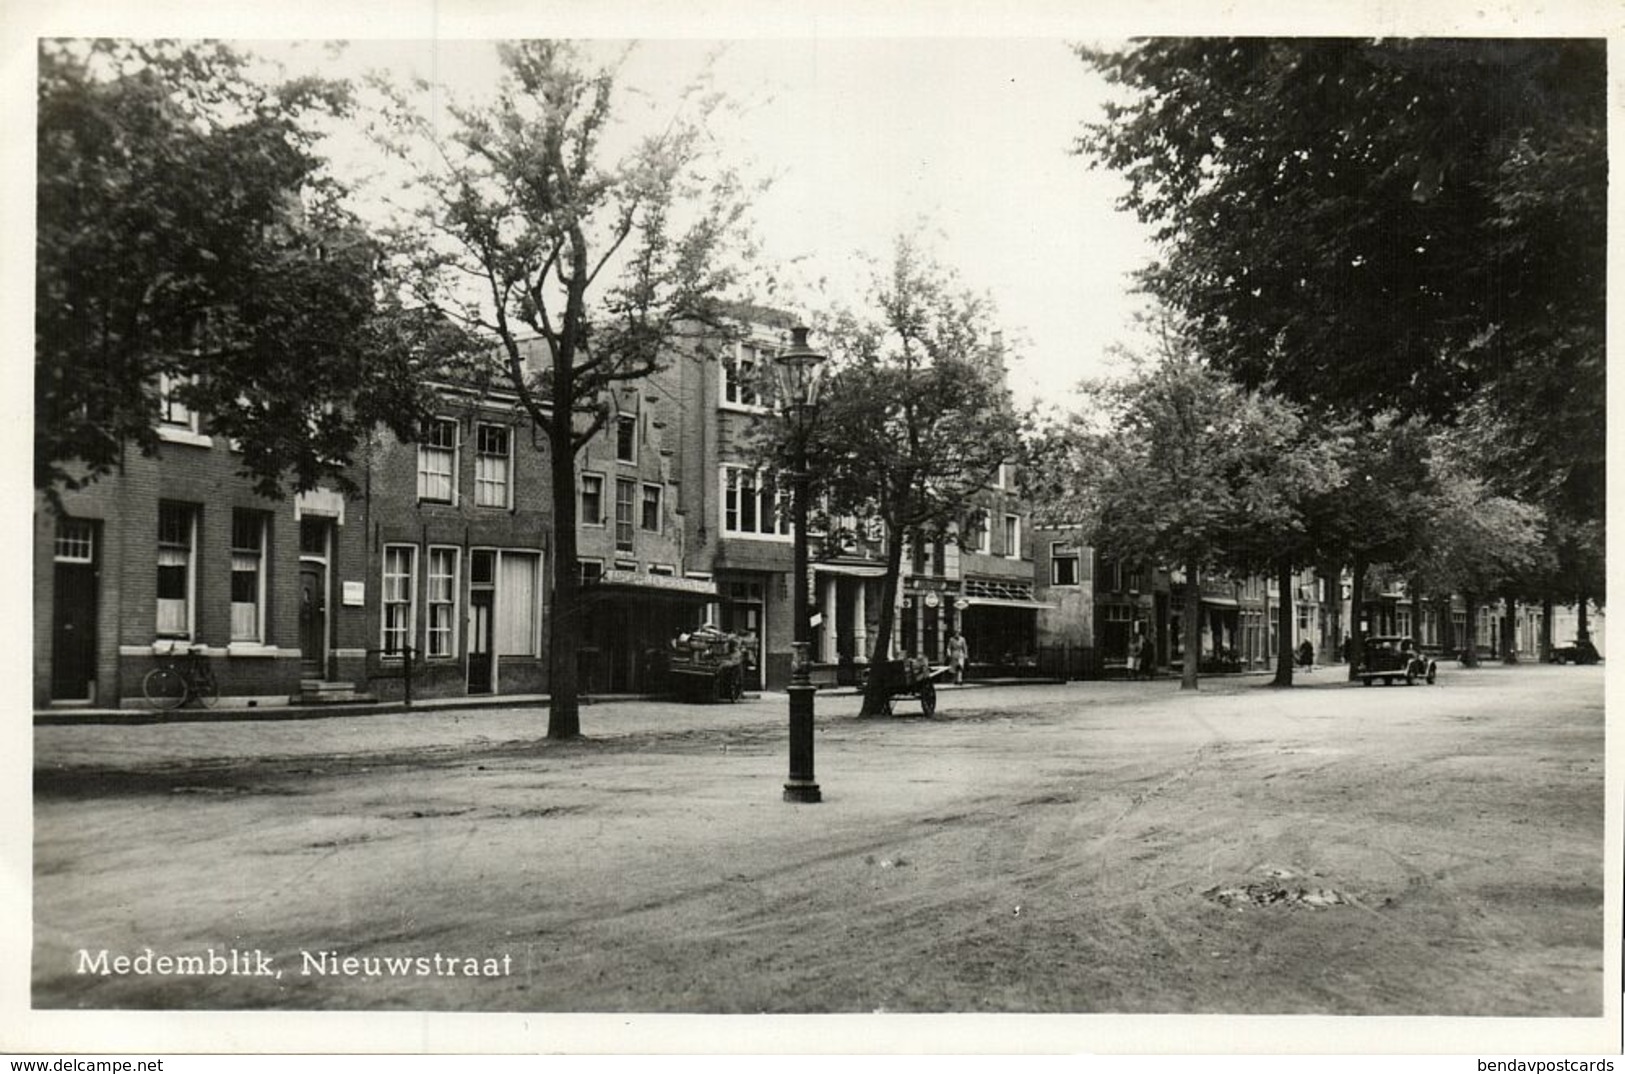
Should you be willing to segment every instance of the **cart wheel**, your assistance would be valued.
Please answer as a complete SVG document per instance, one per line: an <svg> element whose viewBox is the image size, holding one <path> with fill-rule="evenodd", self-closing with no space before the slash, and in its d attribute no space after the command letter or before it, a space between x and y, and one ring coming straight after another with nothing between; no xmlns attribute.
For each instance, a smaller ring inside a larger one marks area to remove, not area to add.
<svg viewBox="0 0 1625 1074"><path fill-rule="evenodd" d="M933 716L936 709L936 691L933 683L927 682L921 687L920 696L923 714L927 717Z"/></svg>

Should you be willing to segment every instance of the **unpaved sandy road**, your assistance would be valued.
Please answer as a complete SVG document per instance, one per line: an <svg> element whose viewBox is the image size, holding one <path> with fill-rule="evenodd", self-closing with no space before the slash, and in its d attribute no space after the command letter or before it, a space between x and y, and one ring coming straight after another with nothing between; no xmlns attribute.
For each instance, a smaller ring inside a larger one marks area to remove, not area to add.
<svg viewBox="0 0 1625 1074"><path fill-rule="evenodd" d="M1439 687L1347 688L1326 672L1290 692L1265 689L1256 678L1207 683L1193 696L1168 683L969 690L946 695L936 719L855 720L856 699L820 698L817 766L826 801L794 806L779 800L785 765L782 698L695 714L671 732L589 708L584 723L625 733L562 745L494 733L437 745L417 733L323 727L40 728L36 736L35 1007L751 1012L892 1011L1162 1012L1597 1016L1603 996L1603 673L1597 668L1525 667L1444 673ZM265 951L281 976L126 976L76 973L80 950L117 954ZM301 952L509 960L497 977L309 975ZM167 759L135 745L142 731L165 736Z"/></svg>

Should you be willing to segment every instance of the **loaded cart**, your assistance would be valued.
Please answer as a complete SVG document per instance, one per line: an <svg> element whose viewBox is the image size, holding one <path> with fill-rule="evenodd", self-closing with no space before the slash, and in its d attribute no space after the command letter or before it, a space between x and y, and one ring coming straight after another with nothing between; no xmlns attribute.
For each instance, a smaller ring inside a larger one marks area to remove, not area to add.
<svg viewBox="0 0 1625 1074"><path fill-rule="evenodd" d="M742 697L745 665L749 658L748 650L739 636L707 626L694 631L680 634L672 640L668 668L672 683L678 695L693 700L709 699L735 701Z"/></svg>
<svg viewBox="0 0 1625 1074"><path fill-rule="evenodd" d="M901 698L918 698L924 716L933 716L936 706L936 689L933 680L951 670L947 665L934 668L922 657L882 662L872 665L865 676L865 690L868 674L880 674L884 685L885 695L883 714L891 717L895 700Z"/></svg>

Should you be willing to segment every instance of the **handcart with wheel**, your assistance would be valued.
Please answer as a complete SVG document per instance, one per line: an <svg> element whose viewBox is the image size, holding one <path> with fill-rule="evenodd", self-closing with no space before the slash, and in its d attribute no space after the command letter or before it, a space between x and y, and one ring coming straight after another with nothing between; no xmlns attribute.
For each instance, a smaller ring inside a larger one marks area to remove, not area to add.
<svg viewBox="0 0 1625 1074"><path fill-rule="evenodd" d="M883 715L890 716L894 714L894 705L900 699L912 698L919 701L923 715L929 717L934 714L937 701L935 680L949 671L948 665L933 668L925 658L909 658L885 661L871 666L869 674L881 674L885 692L882 710Z"/></svg>
<svg viewBox="0 0 1625 1074"><path fill-rule="evenodd" d="M724 700L732 702L740 700L743 694L745 666L748 660L748 650L739 636L707 627L692 632L680 634L673 640L667 668L671 682L680 696L693 700Z"/></svg>

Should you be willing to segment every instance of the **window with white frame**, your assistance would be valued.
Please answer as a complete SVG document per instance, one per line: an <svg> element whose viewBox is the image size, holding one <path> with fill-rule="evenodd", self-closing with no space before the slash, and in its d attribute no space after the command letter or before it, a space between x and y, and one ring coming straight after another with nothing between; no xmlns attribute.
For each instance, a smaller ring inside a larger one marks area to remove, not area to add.
<svg viewBox="0 0 1625 1074"><path fill-rule="evenodd" d="M196 377L162 372L159 376L159 419L161 426L193 433L199 432L198 413L181 400L182 389L196 383Z"/></svg>
<svg viewBox="0 0 1625 1074"><path fill-rule="evenodd" d="M94 524L88 521L62 518L58 520L54 543L54 561L59 563L92 564L94 560L94 547L95 529Z"/></svg>
<svg viewBox="0 0 1625 1074"><path fill-rule="evenodd" d="M634 518L636 482L630 479L620 478L616 480L615 529L616 547L618 551L632 551L634 547Z"/></svg>
<svg viewBox="0 0 1625 1074"><path fill-rule="evenodd" d="M476 428L475 505L482 507L511 508L512 442L511 430L508 426L481 423Z"/></svg>
<svg viewBox="0 0 1625 1074"><path fill-rule="evenodd" d="M1021 526L1019 516L1007 514L1003 518L1005 556L1008 558L1017 559L1021 558Z"/></svg>
<svg viewBox="0 0 1625 1074"><path fill-rule="evenodd" d="M635 415L618 415L616 422L616 458L618 462L637 463L637 442L638 420Z"/></svg>
<svg viewBox="0 0 1625 1074"><path fill-rule="evenodd" d="M457 639L456 635L458 580L460 550L453 547L431 546L428 551L425 602L427 616L426 625L426 655L431 658L448 658L456 655Z"/></svg>
<svg viewBox="0 0 1625 1074"><path fill-rule="evenodd" d="M639 525L645 533L660 533L661 502L665 499L665 489L657 484L644 484L643 489L642 515L639 519Z"/></svg>
<svg viewBox="0 0 1625 1074"><path fill-rule="evenodd" d="M773 405L773 394L771 388L771 356L766 348L756 344L741 342L736 345L733 354L723 362L722 390L724 403L740 407L767 409Z"/></svg>
<svg viewBox="0 0 1625 1074"><path fill-rule="evenodd" d="M499 656L536 656L539 648L539 556L534 553L503 551L499 558L497 603L498 607L496 638Z"/></svg>
<svg viewBox="0 0 1625 1074"><path fill-rule="evenodd" d="M788 500L789 492L757 471L733 466L724 466L722 475L723 499L723 533L730 535L765 537L787 537L791 535L793 522Z"/></svg>
<svg viewBox="0 0 1625 1074"><path fill-rule="evenodd" d="M161 502L159 506L157 552L157 588L156 631L159 636L185 638L192 637L196 570L196 537L198 508L188 504Z"/></svg>
<svg viewBox="0 0 1625 1074"><path fill-rule="evenodd" d="M578 559L579 580L582 585L595 584L603 577L603 564L601 560L593 559Z"/></svg>
<svg viewBox="0 0 1625 1074"><path fill-rule="evenodd" d="M581 474L579 521L581 525L598 526L604 525L604 502L603 491L604 479L600 474Z"/></svg>
<svg viewBox="0 0 1625 1074"><path fill-rule="evenodd" d="M418 498L422 501L442 503L455 503L455 481L457 454L458 423L455 419L433 419L426 423L418 449Z"/></svg>
<svg viewBox="0 0 1625 1074"><path fill-rule="evenodd" d="M982 554L991 553L990 530L986 513L981 511L975 511L967 517L964 529L965 548L969 551Z"/></svg>
<svg viewBox="0 0 1625 1074"><path fill-rule="evenodd" d="M1076 547L1068 546L1063 543L1051 543L1051 584L1055 586L1076 586L1080 584L1080 552Z"/></svg>
<svg viewBox="0 0 1625 1074"><path fill-rule="evenodd" d="M386 655L400 656L411 644L414 636L416 547L409 545L386 545L384 551L382 598L382 649Z"/></svg>
<svg viewBox="0 0 1625 1074"><path fill-rule="evenodd" d="M262 642L264 638L264 615L267 580L266 575L267 532L269 519L265 512L238 509L232 511L230 605L230 641L235 642Z"/></svg>

